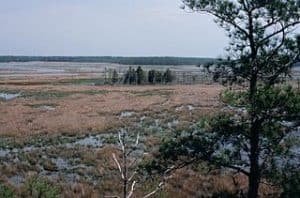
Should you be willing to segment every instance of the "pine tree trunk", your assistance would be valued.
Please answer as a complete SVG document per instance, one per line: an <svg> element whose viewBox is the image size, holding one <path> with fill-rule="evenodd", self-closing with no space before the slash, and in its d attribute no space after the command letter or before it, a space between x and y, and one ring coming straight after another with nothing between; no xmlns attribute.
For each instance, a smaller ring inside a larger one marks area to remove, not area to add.
<svg viewBox="0 0 300 198"><path fill-rule="evenodd" d="M257 117L255 111L256 104L255 99L255 97L257 89L257 78L256 74L253 74L250 83L250 92L249 97L251 104L251 119L250 140L250 172L249 179L248 194L248 198L256 198L258 197L258 193L260 178L259 157L259 132L261 127L261 123L257 120Z"/></svg>
<svg viewBox="0 0 300 198"><path fill-rule="evenodd" d="M249 181L248 198L254 198L258 197L258 193L260 178L259 159L259 131L258 133L259 128L254 124L251 129L251 137L250 141L251 147L250 152L250 170Z"/></svg>

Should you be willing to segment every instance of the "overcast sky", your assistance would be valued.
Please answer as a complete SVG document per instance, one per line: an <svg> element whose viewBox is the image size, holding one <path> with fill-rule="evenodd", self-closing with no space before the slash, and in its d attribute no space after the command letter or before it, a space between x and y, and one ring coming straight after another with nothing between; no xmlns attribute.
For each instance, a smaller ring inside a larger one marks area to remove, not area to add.
<svg viewBox="0 0 300 198"><path fill-rule="evenodd" d="M0 0L0 55L47 55L102 56L106 55L113 56L186 56L209 57L216 57L223 54L224 48L227 44L227 40L224 34L223 30L219 29L209 16L192 13L187 13L179 8L181 0Z"/></svg>

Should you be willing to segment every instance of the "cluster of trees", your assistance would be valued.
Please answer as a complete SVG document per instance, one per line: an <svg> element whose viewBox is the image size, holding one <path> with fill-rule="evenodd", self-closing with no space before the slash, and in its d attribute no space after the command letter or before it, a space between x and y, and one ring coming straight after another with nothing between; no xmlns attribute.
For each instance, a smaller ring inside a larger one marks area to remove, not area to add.
<svg viewBox="0 0 300 198"><path fill-rule="evenodd" d="M145 72L140 66L136 69L129 67L128 71L125 73L123 81L124 84L135 84L139 85L144 84L149 84L166 83L164 84L171 83L174 79L174 77L170 69L167 69L167 70L163 72L156 70L150 70L147 72Z"/></svg>
<svg viewBox="0 0 300 198"><path fill-rule="evenodd" d="M120 81L119 76L119 75L116 69L111 69L111 68L107 70L105 67L104 78L104 84L115 84L119 82Z"/></svg>

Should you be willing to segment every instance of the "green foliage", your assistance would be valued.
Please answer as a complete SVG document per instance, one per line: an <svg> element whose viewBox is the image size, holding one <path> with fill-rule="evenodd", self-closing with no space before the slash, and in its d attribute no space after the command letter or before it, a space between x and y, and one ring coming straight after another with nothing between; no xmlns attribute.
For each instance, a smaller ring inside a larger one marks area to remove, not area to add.
<svg viewBox="0 0 300 198"><path fill-rule="evenodd" d="M136 84L136 82L137 78L135 69L134 69L131 67L130 66L128 70L125 74L124 80L124 84Z"/></svg>
<svg viewBox="0 0 300 198"><path fill-rule="evenodd" d="M164 72L163 72L156 70L153 69L148 71L148 75L147 76L149 78L146 78L146 75L145 71L140 66L136 68L138 69L134 69L131 67L129 67L128 71L125 73L124 78L124 84L136 84L140 85L146 83L152 84L171 83L174 79L174 77L170 69L168 69Z"/></svg>
<svg viewBox="0 0 300 198"><path fill-rule="evenodd" d="M139 66L136 71L137 77L137 84L140 85L144 83L145 79L145 74L142 68Z"/></svg>
<svg viewBox="0 0 300 198"><path fill-rule="evenodd" d="M22 196L36 198L58 198L60 194L60 189L53 184L49 183L47 180L40 178L36 177L30 178L32 179L27 180L22 191Z"/></svg>
<svg viewBox="0 0 300 198"><path fill-rule="evenodd" d="M163 81L163 74L159 71L155 71L154 77L155 81L154 79L155 83L162 83Z"/></svg>
<svg viewBox="0 0 300 198"><path fill-rule="evenodd" d="M172 82L174 78L174 76L173 76L171 71L169 68L164 72L163 77L165 83L172 83Z"/></svg>
<svg viewBox="0 0 300 198"><path fill-rule="evenodd" d="M254 111L258 114L262 114L268 116L278 117L280 114L280 119L286 119L297 118L297 120L300 116L300 93L294 90L293 90L291 86L286 86L288 87L276 87L272 88L268 87L259 88L255 96L255 101L256 105Z"/></svg>
<svg viewBox="0 0 300 198"><path fill-rule="evenodd" d="M162 74L159 72L161 71L151 70L148 72L148 82L151 84L160 83L162 79Z"/></svg>
<svg viewBox="0 0 300 198"><path fill-rule="evenodd" d="M297 172L292 175L290 175L285 181L284 180L282 185L283 187L283 191L281 195L282 198L295 198L299 197L300 193L300 172Z"/></svg>
<svg viewBox="0 0 300 198"><path fill-rule="evenodd" d="M8 187L3 184L0 183L0 197L7 198L13 198L15 197L14 193L12 189Z"/></svg>
<svg viewBox="0 0 300 198"><path fill-rule="evenodd" d="M155 70L149 70L148 75L148 81L150 84L154 84L155 82Z"/></svg>
<svg viewBox="0 0 300 198"><path fill-rule="evenodd" d="M269 118L284 120L286 121L292 119L299 118L300 106L300 93L292 88L291 86L287 86L281 87L283 86L272 87L266 86L262 86L258 88L254 98L255 108L252 110L258 115L262 115ZM227 105L238 108L239 107L243 107L249 110L250 106L248 105L250 104L249 97L249 93L245 91L236 91L226 90L222 92L220 97L222 102Z"/></svg>
<svg viewBox="0 0 300 198"><path fill-rule="evenodd" d="M244 105L248 103L248 93L244 91L241 91L235 92L228 89L221 93L220 98L223 103L233 106L246 106Z"/></svg>

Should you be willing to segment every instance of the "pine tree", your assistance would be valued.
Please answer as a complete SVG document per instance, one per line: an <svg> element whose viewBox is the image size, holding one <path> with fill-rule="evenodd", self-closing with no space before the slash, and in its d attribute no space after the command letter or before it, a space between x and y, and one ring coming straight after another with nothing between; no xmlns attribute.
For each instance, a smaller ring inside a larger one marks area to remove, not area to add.
<svg viewBox="0 0 300 198"><path fill-rule="evenodd" d="M163 74L159 71L155 71L154 75L155 77L155 83L162 83L163 81Z"/></svg>
<svg viewBox="0 0 300 198"><path fill-rule="evenodd" d="M235 83L243 82L247 89L236 91L227 91L221 95L222 100L225 105L220 114L208 119L203 119L191 129L190 133L181 133L167 141L161 146L158 165L168 164L172 161L178 163L182 161L183 164L197 163L205 161L218 168L225 167L248 176L248 198L258 198L258 190L262 180L276 184L284 177L275 175L286 174L291 170L300 172L299 161L295 163L295 154L292 149L298 136L292 134L299 127L300 115L300 94L291 87L283 87L277 84L282 78L289 75L292 67L299 60L300 52L300 37L295 38L293 32L296 26L300 24L300 0L183 0L183 8L193 12L207 13L215 18L215 22L226 31L228 37L231 41L227 49L229 56L217 63L217 67L213 71L215 80L219 79L224 82Z"/></svg>
<svg viewBox="0 0 300 198"><path fill-rule="evenodd" d="M164 72L163 79L164 77L164 82L167 83L172 83L173 79L173 76L171 70L169 68Z"/></svg>
<svg viewBox="0 0 300 198"><path fill-rule="evenodd" d="M148 81L150 84L154 84L155 82L155 70L149 70L148 75Z"/></svg>
<svg viewBox="0 0 300 198"><path fill-rule="evenodd" d="M118 82L119 81L118 76L118 71L117 73L116 69L113 70L112 79L112 84L114 84Z"/></svg>
<svg viewBox="0 0 300 198"><path fill-rule="evenodd" d="M145 78L145 74L142 68L139 66L136 71L137 80L137 84L140 85L144 83Z"/></svg>

